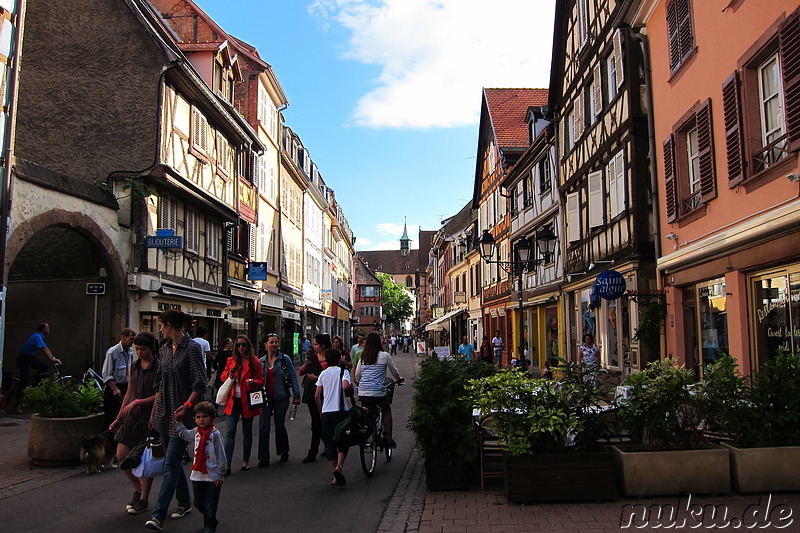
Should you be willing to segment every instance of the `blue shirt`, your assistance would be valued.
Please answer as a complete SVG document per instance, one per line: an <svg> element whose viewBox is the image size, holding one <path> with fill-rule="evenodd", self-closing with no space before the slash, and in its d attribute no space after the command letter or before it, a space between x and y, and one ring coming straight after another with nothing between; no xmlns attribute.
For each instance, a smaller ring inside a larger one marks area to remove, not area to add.
<svg viewBox="0 0 800 533"><path fill-rule="evenodd" d="M458 349L458 353L465 356L465 358L470 362L473 358L473 354L475 350L473 345L470 343L466 344L461 344Z"/></svg>
<svg viewBox="0 0 800 533"><path fill-rule="evenodd" d="M31 356L35 356L39 349L47 347L44 340L44 333L37 331L30 336L26 341L21 349L21 353L27 355Z"/></svg>

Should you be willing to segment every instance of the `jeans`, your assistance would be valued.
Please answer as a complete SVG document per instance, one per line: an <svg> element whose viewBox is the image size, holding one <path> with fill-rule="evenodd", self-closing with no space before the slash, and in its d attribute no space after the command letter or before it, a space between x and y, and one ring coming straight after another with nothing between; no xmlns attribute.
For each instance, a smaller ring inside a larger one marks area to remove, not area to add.
<svg viewBox="0 0 800 533"><path fill-rule="evenodd" d="M49 369L49 364L42 362L34 356L20 354L17 359L16 363L20 371L20 383L18 388L16 405L20 405L23 401L24 391L26 387L30 385L30 379L31 369L37 369L36 383Z"/></svg>
<svg viewBox="0 0 800 533"><path fill-rule="evenodd" d="M339 446L333 442L335 427L349 415L346 411L330 412L322 413L321 417L322 423L322 437L327 461L336 461L338 457L338 453L348 453L348 447L344 446Z"/></svg>
<svg viewBox="0 0 800 533"><path fill-rule="evenodd" d="M235 444L236 430L240 416L242 419L243 449L243 462L249 462L251 452L253 437L252 429L253 425L254 417L246 418L242 416L242 399L234 397L232 411L230 415L226 415L226 425L225 452L229 469L232 463L232 458Z"/></svg>
<svg viewBox="0 0 800 533"><path fill-rule="evenodd" d="M270 457L270 453L269 449L270 441L271 420L274 415L275 425L275 438L276 452L278 455L289 454L289 448L288 434L285 425L285 418L290 402L289 396L282 400L270 400L263 408L260 420L259 442L258 449L258 457L260 461L269 461Z"/></svg>
<svg viewBox="0 0 800 533"><path fill-rule="evenodd" d="M309 455L316 455L319 451L319 446L322 433L321 425L322 427L321 417L316 402L307 403L311 420L311 425L312 435L309 450Z"/></svg>
<svg viewBox="0 0 800 533"><path fill-rule="evenodd" d="M204 528L216 529L218 522L216 516L221 488L216 486L213 481L192 481L194 496L194 506L203 514Z"/></svg>
<svg viewBox="0 0 800 533"><path fill-rule="evenodd" d="M162 436L162 441L165 451L164 477L158 495L156 503L151 516L156 518L163 523L166 517L168 509L173 497L176 496L179 506L187 508L191 506L191 496L189 492L188 480L182 464L183 454L189 443L178 437Z"/></svg>

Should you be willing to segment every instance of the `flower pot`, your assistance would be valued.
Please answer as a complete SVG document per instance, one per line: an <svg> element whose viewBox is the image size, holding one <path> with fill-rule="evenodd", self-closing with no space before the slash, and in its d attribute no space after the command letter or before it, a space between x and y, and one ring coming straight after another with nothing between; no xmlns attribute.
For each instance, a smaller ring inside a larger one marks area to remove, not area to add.
<svg viewBox="0 0 800 533"><path fill-rule="evenodd" d="M731 487L730 464L728 449L710 445L709 448L690 450L646 451L629 451L617 446L613 447L615 463L621 490L626 496L633 497L664 495L675 495L685 492L693 494L717 494L729 492Z"/></svg>
<svg viewBox="0 0 800 533"><path fill-rule="evenodd" d="M466 474L466 463L461 459L454 459L450 461L442 460L433 460L426 458L425 463L426 481L428 490L437 491L464 490L468 488L468 482Z"/></svg>
<svg viewBox="0 0 800 533"><path fill-rule="evenodd" d="M613 453L609 452L563 453L537 453L519 456L505 455L505 492L507 500L520 502L533 501L584 500L595 500L614 499L616 495L614 472Z"/></svg>
<svg viewBox="0 0 800 533"><path fill-rule="evenodd" d="M747 493L753 492L792 491L800 490L800 446L753 448L739 448L723 443L722 446L728 450L730 454L731 477L734 490Z"/></svg>
<svg viewBox="0 0 800 533"><path fill-rule="evenodd" d="M28 443L28 455L34 465L43 466L60 466L76 464L80 463L80 446L85 437L99 433L103 430L103 423L104 415L100 413L83 417L73 418L47 418L41 417L37 414L32 415L31 420Z"/></svg>

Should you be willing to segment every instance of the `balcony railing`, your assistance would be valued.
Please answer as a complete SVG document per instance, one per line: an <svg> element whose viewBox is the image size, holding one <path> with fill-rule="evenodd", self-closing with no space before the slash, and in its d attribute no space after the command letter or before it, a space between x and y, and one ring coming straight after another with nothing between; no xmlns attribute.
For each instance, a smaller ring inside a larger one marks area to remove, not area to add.
<svg viewBox="0 0 800 533"><path fill-rule="evenodd" d="M759 173L788 155L788 148L787 135L784 134L767 145L760 151L755 154L753 158L753 173Z"/></svg>

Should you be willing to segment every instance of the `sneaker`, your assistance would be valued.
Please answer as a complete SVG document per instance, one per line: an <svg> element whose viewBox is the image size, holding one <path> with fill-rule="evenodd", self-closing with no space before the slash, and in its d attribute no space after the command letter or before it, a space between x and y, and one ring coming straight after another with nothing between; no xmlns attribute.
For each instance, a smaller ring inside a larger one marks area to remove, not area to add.
<svg viewBox="0 0 800 533"><path fill-rule="evenodd" d="M157 531L162 531L162 525L160 520L154 517L151 517L145 524L145 528Z"/></svg>
<svg viewBox="0 0 800 533"><path fill-rule="evenodd" d="M140 500L135 504L128 508L127 512L132 515L139 514L147 510L150 506L145 502Z"/></svg>
<svg viewBox="0 0 800 533"><path fill-rule="evenodd" d="M170 516L174 519L178 519L183 517L187 514L191 512L191 506L185 506L187 507L179 506Z"/></svg>
<svg viewBox="0 0 800 533"><path fill-rule="evenodd" d="M135 491L132 496L131 499L126 506L126 510L128 510L135 506L140 500L141 498L141 492L137 491Z"/></svg>

